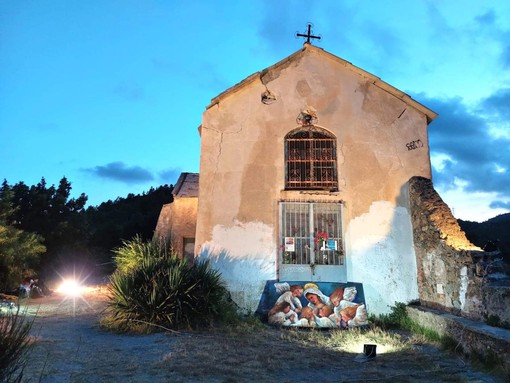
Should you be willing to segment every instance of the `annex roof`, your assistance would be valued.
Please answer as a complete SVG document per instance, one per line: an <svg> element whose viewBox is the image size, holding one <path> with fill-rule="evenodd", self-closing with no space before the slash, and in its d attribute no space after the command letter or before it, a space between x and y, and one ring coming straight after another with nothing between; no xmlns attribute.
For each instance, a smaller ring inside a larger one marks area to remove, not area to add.
<svg viewBox="0 0 510 383"><path fill-rule="evenodd" d="M187 198L198 197L199 181L199 173L194 173L182 172L176 184L173 189L173 196L177 198Z"/></svg>

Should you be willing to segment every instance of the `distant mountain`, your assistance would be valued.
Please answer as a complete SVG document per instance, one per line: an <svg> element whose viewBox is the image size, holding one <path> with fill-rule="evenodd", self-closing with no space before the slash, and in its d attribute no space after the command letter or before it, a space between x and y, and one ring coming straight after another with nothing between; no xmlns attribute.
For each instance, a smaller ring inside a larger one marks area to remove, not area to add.
<svg viewBox="0 0 510 383"><path fill-rule="evenodd" d="M504 213L506 214L502 214L490 219L487 221L485 222L498 223L510 223L510 213Z"/></svg>
<svg viewBox="0 0 510 383"><path fill-rule="evenodd" d="M459 224L469 240L474 244L482 248L492 241L502 252L506 261L510 263L510 213L504 213L481 223L477 222L458 220Z"/></svg>

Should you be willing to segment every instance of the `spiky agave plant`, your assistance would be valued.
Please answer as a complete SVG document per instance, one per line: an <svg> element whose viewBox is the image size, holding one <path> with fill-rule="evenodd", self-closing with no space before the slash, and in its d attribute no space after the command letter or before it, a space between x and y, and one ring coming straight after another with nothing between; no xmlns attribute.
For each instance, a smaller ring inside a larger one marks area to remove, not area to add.
<svg viewBox="0 0 510 383"><path fill-rule="evenodd" d="M125 243L128 248L123 254L132 253L134 248L140 250L140 254L132 255L138 260L127 267L116 271L110 279L110 301L109 306L112 320L124 325L118 326L129 330L141 323L171 328L196 327L210 323L216 319L221 318L226 312L230 313L232 309L231 304L227 298L227 291L222 282L220 273L210 267L208 261L202 261L191 265L184 259L179 258L176 254L156 244L138 244Z"/></svg>

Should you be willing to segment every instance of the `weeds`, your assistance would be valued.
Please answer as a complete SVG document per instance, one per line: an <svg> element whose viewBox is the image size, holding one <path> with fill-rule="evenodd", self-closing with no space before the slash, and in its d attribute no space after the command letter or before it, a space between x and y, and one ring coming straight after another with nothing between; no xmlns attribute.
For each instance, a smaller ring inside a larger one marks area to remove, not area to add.
<svg viewBox="0 0 510 383"><path fill-rule="evenodd" d="M0 382L19 382L22 378L24 368L26 364L29 345L29 333L34 321L28 321L24 313L20 313L19 306L16 312L4 312L0 311Z"/></svg>

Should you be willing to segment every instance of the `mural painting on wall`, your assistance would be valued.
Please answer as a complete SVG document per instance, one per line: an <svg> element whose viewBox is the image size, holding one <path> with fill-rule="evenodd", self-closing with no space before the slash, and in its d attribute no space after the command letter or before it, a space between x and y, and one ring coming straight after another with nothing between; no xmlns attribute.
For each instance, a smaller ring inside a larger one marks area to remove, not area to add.
<svg viewBox="0 0 510 383"><path fill-rule="evenodd" d="M338 283L320 283L320 289L317 283L293 284L282 282L274 284L276 299L273 306L268 313L268 323L273 325L284 326L327 328L349 328L362 326L368 324L368 314L362 297L358 292L356 286L342 285Z"/></svg>

